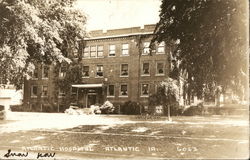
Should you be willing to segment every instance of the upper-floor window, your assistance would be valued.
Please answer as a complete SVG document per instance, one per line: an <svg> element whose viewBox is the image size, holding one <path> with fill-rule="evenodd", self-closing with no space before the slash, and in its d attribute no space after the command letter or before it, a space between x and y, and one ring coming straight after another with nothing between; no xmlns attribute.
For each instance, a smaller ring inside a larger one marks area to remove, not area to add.
<svg viewBox="0 0 250 160"><path fill-rule="evenodd" d="M108 85L107 95L110 96L114 96L115 94L115 86L113 85Z"/></svg>
<svg viewBox="0 0 250 160"><path fill-rule="evenodd" d="M32 86L31 87L31 97L37 97L38 95L38 86L34 85Z"/></svg>
<svg viewBox="0 0 250 160"><path fill-rule="evenodd" d="M129 44L122 44L122 55L129 55Z"/></svg>
<svg viewBox="0 0 250 160"><path fill-rule="evenodd" d="M49 74L49 66L45 65L44 67L43 65L42 74L42 78L46 78L44 79L48 78Z"/></svg>
<svg viewBox="0 0 250 160"><path fill-rule="evenodd" d="M96 57L96 46L91 46L90 49L90 57Z"/></svg>
<svg viewBox="0 0 250 160"><path fill-rule="evenodd" d="M96 70L96 77L103 77L103 65L97 65Z"/></svg>
<svg viewBox="0 0 250 160"><path fill-rule="evenodd" d="M128 77L127 76L129 75L128 71L129 73L128 68L128 64L121 64L121 74L119 75L124 76Z"/></svg>
<svg viewBox="0 0 250 160"><path fill-rule="evenodd" d="M109 56L115 56L115 52L116 46L114 45L109 45Z"/></svg>
<svg viewBox="0 0 250 160"><path fill-rule="evenodd" d="M150 42L144 42L143 45L143 55L148 55L150 52L150 47L149 49Z"/></svg>
<svg viewBox="0 0 250 160"><path fill-rule="evenodd" d="M149 84L142 84L141 87L141 95L144 96L148 96L149 94Z"/></svg>
<svg viewBox="0 0 250 160"><path fill-rule="evenodd" d="M123 96L128 96L128 86L126 84L122 84L120 87L120 95Z"/></svg>
<svg viewBox="0 0 250 160"><path fill-rule="evenodd" d="M84 48L83 57L84 58L88 58L90 56L89 51L89 46L87 46Z"/></svg>
<svg viewBox="0 0 250 160"><path fill-rule="evenodd" d="M48 96L48 86L42 86L42 97L44 97Z"/></svg>
<svg viewBox="0 0 250 160"><path fill-rule="evenodd" d="M99 57L103 57L103 46L97 46L97 56Z"/></svg>
<svg viewBox="0 0 250 160"><path fill-rule="evenodd" d="M34 79L38 79L38 68L35 68L32 74L32 78Z"/></svg>
<svg viewBox="0 0 250 160"><path fill-rule="evenodd" d="M165 44L166 43L162 42L158 45L157 52L157 54L164 54L165 52Z"/></svg>
<svg viewBox="0 0 250 160"><path fill-rule="evenodd" d="M64 65L62 65L59 70L59 77L62 78L66 76L67 67Z"/></svg>
<svg viewBox="0 0 250 160"><path fill-rule="evenodd" d="M149 63L148 62L144 62L142 66L142 75L149 75L150 73Z"/></svg>
<svg viewBox="0 0 250 160"><path fill-rule="evenodd" d="M82 72L83 76L84 77L89 77L89 66L83 66L83 74Z"/></svg>
<svg viewBox="0 0 250 160"><path fill-rule="evenodd" d="M156 74L159 75L164 75L164 63L162 62L157 62L156 67Z"/></svg>

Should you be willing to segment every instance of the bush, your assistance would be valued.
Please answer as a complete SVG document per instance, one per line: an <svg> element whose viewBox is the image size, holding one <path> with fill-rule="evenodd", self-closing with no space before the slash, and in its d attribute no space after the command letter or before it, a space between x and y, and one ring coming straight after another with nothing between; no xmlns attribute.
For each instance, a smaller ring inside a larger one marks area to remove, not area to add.
<svg viewBox="0 0 250 160"><path fill-rule="evenodd" d="M139 112L143 112L143 108L145 108L139 103L131 101L128 101L124 103L121 107L121 112L124 114L131 115L135 115L142 114Z"/></svg>
<svg viewBox="0 0 250 160"><path fill-rule="evenodd" d="M109 101L107 101L100 107L101 113L108 114L113 113L115 109L114 105Z"/></svg>
<svg viewBox="0 0 250 160"><path fill-rule="evenodd" d="M201 107L203 106L192 106L190 107L185 110L184 109L183 115L187 116L202 115L203 108Z"/></svg>
<svg viewBox="0 0 250 160"><path fill-rule="evenodd" d="M24 109L22 105L11 105L10 107L11 111L15 111L19 112L24 111Z"/></svg>
<svg viewBox="0 0 250 160"><path fill-rule="evenodd" d="M173 104L170 106L170 116L178 116L183 114L183 107L179 106L179 104L177 103ZM168 106L164 107L164 115L168 115L168 107L166 107Z"/></svg>

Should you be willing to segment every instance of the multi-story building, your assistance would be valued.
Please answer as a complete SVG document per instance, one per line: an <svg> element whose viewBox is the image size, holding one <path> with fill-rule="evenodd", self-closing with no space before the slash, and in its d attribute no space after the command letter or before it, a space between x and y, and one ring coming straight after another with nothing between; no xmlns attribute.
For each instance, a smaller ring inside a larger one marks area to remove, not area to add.
<svg viewBox="0 0 250 160"><path fill-rule="evenodd" d="M75 103L82 107L88 107L93 104L97 103L101 104L106 100L108 100L115 104L120 104L129 101L135 101L147 105L149 96L156 92L158 83L166 78L168 74L170 66L169 59L170 47L169 47L163 43L155 44L155 49L150 52L149 45L152 38L155 25L146 25L143 27L138 27L118 29L104 31L100 30L90 32L90 37L83 40L82 41L79 52L81 58L79 62L82 67L82 74L83 76L80 84L74 84L73 83L71 93L77 97ZM60 90L57 98L52 96L55 91L55 89L53 82L53 77L58 76L63 77L65 68L61 68L59 75L55 75L53 71L53 66L46 66L40 65L34 73L32 79L25 82L24 93L24 104L38 111L42 110L46 103L46 99L51 99L63 98L63 94ZM59 100L55 102L59 112L62 105Z"/></svg>

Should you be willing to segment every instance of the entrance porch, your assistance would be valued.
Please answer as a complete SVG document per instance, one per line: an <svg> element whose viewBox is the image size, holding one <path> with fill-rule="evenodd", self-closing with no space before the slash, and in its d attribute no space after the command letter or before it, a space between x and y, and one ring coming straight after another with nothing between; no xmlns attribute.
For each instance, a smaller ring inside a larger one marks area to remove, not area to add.
<svg viewBox="0 0 250 160"><path fill-rule="evenodd" d="M76 85L72 85L72 89L71 92L74 93L75 97L73 103L75 103L81 108L89 108L91 105L100 104L98 105L103 104L104 100L104 85L102 84L74 84Z"/></svg>

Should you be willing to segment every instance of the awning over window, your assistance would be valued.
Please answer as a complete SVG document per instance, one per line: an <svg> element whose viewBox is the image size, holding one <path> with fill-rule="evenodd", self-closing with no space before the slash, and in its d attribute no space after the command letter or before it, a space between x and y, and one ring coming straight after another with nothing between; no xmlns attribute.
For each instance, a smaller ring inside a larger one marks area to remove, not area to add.
<svg viewBox="0 0 250 160"><path fill-rule="evenodd" d="M74 84L76 85L72 85L72 87L79 88L98 88L103 87L103 84Z"/></svg>

